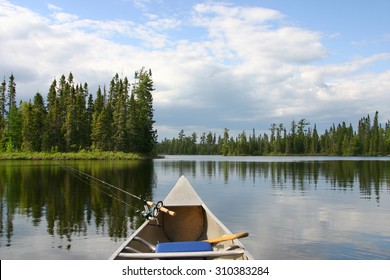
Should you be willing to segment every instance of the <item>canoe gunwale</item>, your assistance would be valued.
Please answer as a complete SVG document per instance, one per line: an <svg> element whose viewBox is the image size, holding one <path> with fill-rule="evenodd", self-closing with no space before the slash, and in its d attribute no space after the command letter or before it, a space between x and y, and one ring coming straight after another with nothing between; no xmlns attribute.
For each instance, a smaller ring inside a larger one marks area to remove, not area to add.
<svg viewBox="0 0 390 280"><path fill-rule="evenodd" d="M184 259L201 258L205 258L209 259L212 258L235 257L243 255L246 252L243 250L234 250L230 251L217 251L195 252L183 252L161 253L121 253L117 256L120 258L127 259Z"/></svg>

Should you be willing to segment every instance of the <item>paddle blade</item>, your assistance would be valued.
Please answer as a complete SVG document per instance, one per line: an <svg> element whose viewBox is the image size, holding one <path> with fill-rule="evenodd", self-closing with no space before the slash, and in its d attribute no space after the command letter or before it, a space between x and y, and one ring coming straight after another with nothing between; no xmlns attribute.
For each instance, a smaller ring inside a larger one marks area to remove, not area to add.
<svg viewBox="0 0 390 280"><path fill-rule="evenodd" d="M205 242L208 242L214 244L221 242L235 239L242 238L249 236L249 233L247 232L240 232L242 233L226 235L221 237L205 240Z"/></svg>

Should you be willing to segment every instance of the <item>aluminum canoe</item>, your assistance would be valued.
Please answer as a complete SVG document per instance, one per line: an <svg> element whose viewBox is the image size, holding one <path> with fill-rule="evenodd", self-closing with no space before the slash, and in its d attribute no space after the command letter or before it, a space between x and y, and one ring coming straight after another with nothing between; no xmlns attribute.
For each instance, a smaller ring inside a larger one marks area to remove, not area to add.
<svg viewBox="0 0 390 280"><path fill-rule="evenodd" d="M146 220L112 255L110 259L114 260L139 259L218 259L241 260L250 260L254 258L251 255L240 241L235 237L243 237L248 235L244 233L237 236L231 233L227 228L207 207L189 182L186 177L181 176L173 188L163 202L163 206L176 213L174 216L169 215L160 211L160 212L155 220ZM159 252L155 247L163 247L163 245L169 245L166 247L178 247L178 250L166 251ZM210 243L210 248L208 250L198 249L207 245L202 242ZM187 246L191 247L188 251L184 248Z"/></svg>

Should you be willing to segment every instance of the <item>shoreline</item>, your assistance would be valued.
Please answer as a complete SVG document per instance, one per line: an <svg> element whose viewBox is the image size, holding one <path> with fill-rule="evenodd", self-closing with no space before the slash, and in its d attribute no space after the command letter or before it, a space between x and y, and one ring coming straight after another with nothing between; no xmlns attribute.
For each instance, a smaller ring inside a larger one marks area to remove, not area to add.
<svg viewBox="0 0 390 280"><path fill-rule="evenodd" d="M80 152L63 152L65 153L59 152L0 152L0 160L143 160L150 159L159 158L158 156L144 155L136 153L113 152L109 151L105 152L101 151L92 151L94 152L86 151L82 151Z"/></svg>

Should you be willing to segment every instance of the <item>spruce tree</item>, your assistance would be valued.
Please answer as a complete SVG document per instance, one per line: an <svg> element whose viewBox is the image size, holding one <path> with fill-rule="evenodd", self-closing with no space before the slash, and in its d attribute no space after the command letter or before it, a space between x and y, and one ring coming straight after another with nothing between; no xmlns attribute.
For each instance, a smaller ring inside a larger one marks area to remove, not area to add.
<svg viewBox="0 0 390 280"><path fill-rule="evenodd" d="M33 108L31 103L30 101L28 102L23 102L21 106L22 114L22 149L26 151L34 151L33 143L34 135L33 114Z"/></svg>
<svg viewBox="0 0 390 280"><path fill-rule="evenodd" d="M22 122L22 116L20 111L16 104L16 86L15 79L12 73L9 78L8 88L7 95L6 99L7 99L8 110L7 114L5 130L5 137L4 139L7 145L6 149L9 151L16 150L20 149L22 142L22 128L21 130Z"/></svg>
<svg viewBox="0 0 390 280"><path fill-rule="evenodd" d="M74 86L69 87L69 94L67 94L66 114L65 121L63 128L65 134L66 150L67 151L76 151L77 149L77 117L75 105L76 95Z"/></svg>
<svg viewBox="0 0 390 280"><path fill-rule="evenodd" d="M379 150L380 136L380 130L378 116L378 112L376 111L373 122L371 130L370 146L369 151L369 155L375 156L373 155L378 155Z"/></svg>
<svg viewBox="0 0 390 280"><path fill-rule="evenodd" d="M62 137L61 133L62 129L62 112L60 108L60 103L59 99L57 95L57 82L55 78L50 87L47 97L47 117L45 123L45 130L43 142L43 150L48 151L55 151L59 150L62 145Z"/></svg>
<svg viewBox="0 0 390 280"><path fill-rule="evenodd" d="M6 93L7 87L6 89L6 84L5 77L4 79L0 86L0 118L5 119L6 113Z"/></svg>
<svg viewBox="0 0 390 280"><path fill-rule="evenodd" d="M22 140L22 117L21 110L15 105L17 104L13 104L10 109L10 110L8 114L6 130L5 134L6 140L6 149L9 151L13 151L18 150L21 148Z"/></svg>
<svg viewBox="0 0 390 280"><path fill-rule="evenodd" d="M229 129L225 128L224 128L224 132L222 140L221 147L220 151L222 155L227 156L229 153Z"/></svg>
<svg viewBox="0 0 390 280"><path fill-rule="evenodd" d="M99 87L97 94L97 97L95 101L91 133L92 148L96 150L105 151L113 150L112 149L112 111L110 103L106 100L106 90L104 90L103 96Z"/></svg>
<svg viewBox="0 0 390 280"><path fill-rule="evenodd" d="M130 98L131 116L132 119L130 127L131 133L131 143L130 150L134 152L147 153L152 153L157 140L157 131L153 127L154 122L153 117L154 113L152 91L154 90L151 70L148 71L143 68L135 74L136 83L134 89L134 95Z"/></svg>
<svg viewBox="0 0 390 280"><path fill-rule="evenodd" d="M129 101L128 110L128 129L128 134L127 132L128 138L128 150L131 152L136 152L137 150L138 142L137 144L138 138L137 130L138 128L138 122L135 95L135 85L134 83L131 93Z"/></svg>
<svg viewBox="0 0 390 280"><path fill-rule="evenodd" d="M86 128L86 134L85 145L88 149L90 147L92 143L91 139L92 129L93 116L94 110L94 103L92 94L89 94L87 104L85 126Z"/></svg>
<svg viewBox="0 0 390 280"><path fill-rule="evenodd" d="M316 155L319 151L319 138L316 126L316 123L314 126L312 137L310 153L314 155Z"/></svg>
<svg viewBox="0 0 390 280"><path fill-rule="evenodd" d="M3 144L5 130L6 120L6 86L5 77L3 81L0 85L0 153L4 148L4 142Z"/></svg>
<svg viewBox="0 0 390 280"><path fill-rule="evenodd" d="M16 86L15 79L13 74L11 74L9 78L8 89L7 103L8 105L8 115L11 111L11 109L14 105L16 108Z"/></svg>
<svg viewBox="0 0 390 280"><path fill-rule="evenodd" d="M46 110L44 106L43 98L40 93L36 93L33 103L29 102L23 102L21 107L22 115L22 146L23 150L30 151L36 151L41 152L43 145L43 138L45 129L46 115Z"/></svg>
<svg viewBox="0 0 390 280"><path fill-rule="evenodd" d="M127 79L123 80L116 80L116 93L113 111L113 143L115 151L127 151L127 110L128 88L128 83Z"/></svg>
<svg viewBox="0 0 390 280"><path fill-rule="evenodd" d="M101 142L101 136L100 119L100 115L103 109L104 105L104 97L99 86L97 91L96 98L94 102L94 110L92 115L91 132L91 145L92 149L100 149L101 145L100 140Z"/></svg>
<svg viewBox="0 0 390 280"><path fill-rule="evenodd" d="M34 97L33 104L32 103L33 115L33 124L32 124L34 128L33 141L33 150L36 151L42 151L44 134L45 130L44 131L46 120L46 116L47 114L42 95L38 92Z"/></svg>

